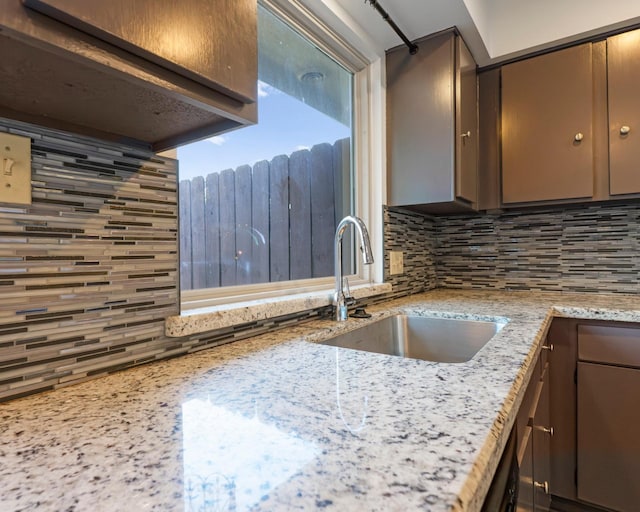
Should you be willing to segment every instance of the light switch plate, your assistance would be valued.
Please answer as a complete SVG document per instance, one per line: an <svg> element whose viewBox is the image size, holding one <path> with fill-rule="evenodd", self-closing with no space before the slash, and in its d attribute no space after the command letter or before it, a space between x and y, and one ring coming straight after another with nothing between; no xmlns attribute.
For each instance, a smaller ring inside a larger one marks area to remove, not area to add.
<svg viewBox="0 0 640 512"><path fill-rule="evenodd" d="M31 173L31 138L4 133L0 133L0 203L23 204L31 205L32 200Z"/></svg>
<svg viewBox="0 0 640 512"><path fill-rule="evenodd" d="M403 274L403 251L389 251L390 259L390 275Z"/></svg>

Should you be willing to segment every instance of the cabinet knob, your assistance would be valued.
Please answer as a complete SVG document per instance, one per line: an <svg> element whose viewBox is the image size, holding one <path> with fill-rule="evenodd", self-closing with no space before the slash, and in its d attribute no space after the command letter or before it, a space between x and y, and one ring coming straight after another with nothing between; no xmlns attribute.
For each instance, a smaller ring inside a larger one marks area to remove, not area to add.
<svg viewBox="0 0 640 512"><path fill-rule="evenodd" d="M630 131L630 127L626 125L622 125L620 129L620 134L623 135L627 135Z"/></svg>
<svg viewBox="0 0 640 512"><path fill-rule="evenodd" d="M577 133L576 133L574 137L574 141L578 142L582 141L584 137L583 133L579 132Z"/></svg>
<svg viewBox="0 0 640 512"><path fill-rule="evenodd" d="M542 345L542 350L548 350L549 352L553 352L554 350L554 345L552 344L548 344L550 345Z"/></svg>
<svg viewBox="0 0 640 512"><path fill-rule="evenodd" d="M541 431L546 433L550 435L550 437L553 437L554 433L554 428L552 427L541 427Z"/></svg>
<svg viewBox="0 0 640 512"><path fill-rule="evenodd" d="M469 138L471 137L471 133L472 132L469 131L465 132L461 134L461 138Z"/></svg>
<svg viewBox="0 0 640 512"><path fill-rule="evenodd" d="M549 494L550 490L549 489L549 485L548 481L544 481L543 483L538 482L534 482L534 484L535 488L536 488L543 491L545 494Z"/></svg>

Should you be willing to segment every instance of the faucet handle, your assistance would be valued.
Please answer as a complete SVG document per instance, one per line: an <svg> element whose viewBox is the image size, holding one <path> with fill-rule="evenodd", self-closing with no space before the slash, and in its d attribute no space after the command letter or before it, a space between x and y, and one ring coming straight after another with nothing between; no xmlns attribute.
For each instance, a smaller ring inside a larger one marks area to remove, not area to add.
<svg viewBox="0 0 640 512"><path fill-rule="evenodd" d="M343 279L343 287L344 291L345 303L348 306L352 306L356 304L356 299L351 296L349 287L348 278L345 276Z"/></svg>

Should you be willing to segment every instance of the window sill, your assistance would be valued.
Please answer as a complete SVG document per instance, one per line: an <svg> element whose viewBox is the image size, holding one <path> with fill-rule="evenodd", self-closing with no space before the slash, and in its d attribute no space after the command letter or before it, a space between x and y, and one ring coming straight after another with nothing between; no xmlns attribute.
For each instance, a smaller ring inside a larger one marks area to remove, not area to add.
<svg viewBox="0 0 640 512"><path fill-rule="evenodd" d="M168 317L165 322L165 332L168 337L179 337L211 331L244 323L253 322L327 306L332 304L333 290L318 292L307 293L282 297L256 300L191 310L180 315ZM356 299L388 293L392 290L391 284L382 283L351 287L351 293Z"/></svg>

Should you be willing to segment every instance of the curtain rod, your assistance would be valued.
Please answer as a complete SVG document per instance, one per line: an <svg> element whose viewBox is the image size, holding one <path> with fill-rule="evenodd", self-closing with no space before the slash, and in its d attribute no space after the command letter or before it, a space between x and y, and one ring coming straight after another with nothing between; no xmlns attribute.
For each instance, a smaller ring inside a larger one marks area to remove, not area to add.
<svg viewBox="0 0 640 512"><path fill-rule="evenodd" d="M365 3L369 2L378 12L382 17L393 29L396 33L403 41L409 49L409 53L412 55L416 54L418 50L418 46L411 42L379 3L377 0L365 0Z"/></svg>

